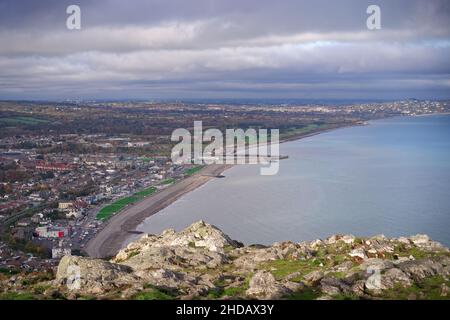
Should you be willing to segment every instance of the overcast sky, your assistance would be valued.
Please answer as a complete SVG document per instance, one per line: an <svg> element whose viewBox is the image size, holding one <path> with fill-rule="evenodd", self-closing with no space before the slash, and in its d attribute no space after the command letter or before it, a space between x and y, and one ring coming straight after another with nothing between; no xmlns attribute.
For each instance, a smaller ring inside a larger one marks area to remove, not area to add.
<svg viewBox="0 0 450 320"><path fill-rule="evenodd" d="M268 0L93 0L87 1L45 0L0 0L0 99L129 99L251 98L362 99L450 98L450 0L439 0L347 0L334 1ZM382 30L368 30L366 26L366 9L371 3L381 6ZM66 6L77 3L81 8L81 30L67 30L66 25Z"/></svg>

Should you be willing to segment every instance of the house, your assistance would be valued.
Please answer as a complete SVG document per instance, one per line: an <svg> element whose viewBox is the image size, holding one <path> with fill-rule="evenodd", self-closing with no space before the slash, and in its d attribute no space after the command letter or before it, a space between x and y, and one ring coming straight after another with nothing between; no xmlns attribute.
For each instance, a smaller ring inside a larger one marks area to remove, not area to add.
<svg viewBox="0 0 450 320"><path fill-rule="evenodd" d="M68 209L73 206L72 202L59 202L58 207L58 209L62 211L63 210Z"/></svg>
<svg viewBox="0 0 450 320"><path fill-rule="evenodd" d="M41 223L39 222L43 219L44 215L41 213L38 213L34 214L31 218L31 222L36 223Z"/></svg>
<svg viewBox="0 0 450 320"><path fill-rule="evenodd" d="M37 237L44 238L63 238L68 236L70 231L68 227L45 226L40 226L35 229L35 234Z"/></svg>
<svg viewBox="0 0 450 320"><path fill-rule="evenodd" d="M70 208L69 210L66 210L66 218L73 218L77 219L81 217L82 216L83 210L78 209L74 208Z"/></svg>

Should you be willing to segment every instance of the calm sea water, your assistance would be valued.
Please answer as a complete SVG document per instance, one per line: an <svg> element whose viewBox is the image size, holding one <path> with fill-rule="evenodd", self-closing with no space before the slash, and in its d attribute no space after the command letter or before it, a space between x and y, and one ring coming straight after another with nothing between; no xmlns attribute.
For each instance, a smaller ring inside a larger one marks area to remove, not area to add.
<svg viewBox="0 0 450 320"><path fill-rule="evenodd" d="M368 126L345 128L281 145L281 154L289 154L289 159L281 161L279 174L275 176L261 176L257 165L236 166L225 172L226 178L214 180L186 195L162 211L146 220L138 229L150 233L158 233L167 228L181 229L198 220L202 219L219 227L232 237L248 244L253 243L269 244L273 242L285 240L300 241L326 237L338 233L351 233L358 236L367 236L384 233L387 237L424 233L445 244L450 246L450 115L419 117L401 117L371 122Z"/></svg>

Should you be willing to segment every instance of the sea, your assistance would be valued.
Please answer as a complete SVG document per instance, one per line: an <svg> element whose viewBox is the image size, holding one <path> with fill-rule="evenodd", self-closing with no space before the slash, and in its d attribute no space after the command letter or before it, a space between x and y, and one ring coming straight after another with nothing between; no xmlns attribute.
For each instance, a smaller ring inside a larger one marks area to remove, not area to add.
<svg viewBox="0 0 450 320"><path fill-rule="evenodd" d="M450 115L408 116L371 121L367 125L342 128L302 139L281 144L280 153L289 157L280 161L278 174L271 176L260 175L259 165L236 165L223 174L227 177L214 179L184 196L156 214L147 218L137 229L147 233L158 233L167 228L182 229L196 221L203 220L217 226L233 238L248 244L269 244L279 241L301 241L327 237L334 234L352 234L356 236L370 236L380 234L392 237L427 234L434 240L450 246Z"/></svg>

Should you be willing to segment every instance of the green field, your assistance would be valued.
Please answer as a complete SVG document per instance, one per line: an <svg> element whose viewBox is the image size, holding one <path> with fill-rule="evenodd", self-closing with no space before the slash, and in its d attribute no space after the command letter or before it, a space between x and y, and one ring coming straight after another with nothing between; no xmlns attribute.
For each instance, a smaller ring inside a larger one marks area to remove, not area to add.
<svg viewBox="0 0 450 320"><path fill-rule="evenodd" d="M161 182L160 185L168 185L173 184L177 181L176 180L172 178L168 178L170 179L167 179Z"/></svg>
<svg viewBox="0 0 450 320"><path fill-rule="evenodd" d="M141 197L145 197L150 195L157 191L157 188L153 186L151 187L150 187L134 194L134 196Z"/></svg>
<svg viewBox="0 0 450 320"><path fill-rule="evenodd" d="M151 186L141 191L136 193L132 196L126 197L118 200L109 205L106 206L99 211L96 218L100 220L106 220L115 214L123 209L128 205L133 204L141 200L146 197L151 195L157 191L157 187Z"/></svg>
<svg viewBox="0 0 450 320"><path fill-rule="evenodd" d="M144 162L147 163L154 160L153 158L147 157L141 157L143 158L139 158Z"/></svg>
<svg viewBox="0 0 450 320"><path fill-rule="evenodd" d="M101 209L97 215L97 219L102 220L106 220L110 218L111 216L120 211L127 206L127 205L132 204L140 200L141 198L142 197L130 196L125 198L120 199L109 205Z"/></svg>
<svg viewBox="0 0 450 320"><path fill-rule="evenodd" d="M0 118L0 123L2 123L6 125L29 125L44 124L50 122L47 120L30 117L6 117L4 118Z"/></svg>
<svg viewBox="0 0 450 320"><path fill-rule="evenodd" d="M153 194L158 190L156 186L151 186L132 195L118 200L102 208L97 214L96 219L105 221L110 218L115 214L122 210L127 206L135 203ZM169 185L173 184L177 181L172 178L160 182L160 185ZM200 167L191 168L190 174L191 175L200 170L202 166L198 166Z"/></svg>
<svg viewBox="0 0 450 320"><path fill-rule="evenodd" d="M185 175L188 176L190 176L196 173L201 170L201 169L205 167L201 165L199 166L198 166L191 168L187 170L186 171Z"/></svg>
<svg viewBox="0 0 450 320"><path fill-rule="evenodd" d="M326 124L310 124L305 126L297 128L290 128L280 133L280 139L284 139L293 137L305 135L312 132L317 132L317 131L326 129L329 126Z"/></svg>

